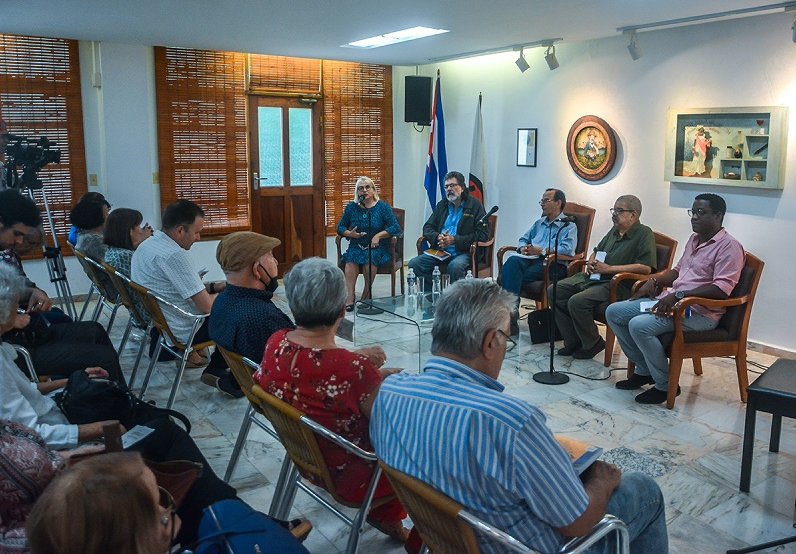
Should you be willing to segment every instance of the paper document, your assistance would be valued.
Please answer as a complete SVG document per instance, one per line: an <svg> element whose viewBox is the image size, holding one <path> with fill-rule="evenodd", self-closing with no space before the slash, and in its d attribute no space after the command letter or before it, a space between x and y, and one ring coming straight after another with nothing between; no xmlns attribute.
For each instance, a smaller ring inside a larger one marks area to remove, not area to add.
<svg viewBox="0 0 796 554"><path fill-rule="evenodd" d="M607 253L604 251L595 251L595 260L599 262L605 262L606 257ZM596 281L601 279L601 275L598 273L592 273L589 278Z"/></svg>
<svg viewBox="0 0 796 554"><path fill-rule="evenodd" d="M644 313L649 312L651 311L654 306L658 303L658 300L653 300L649 301L642 301L640 304L640 312Z"/></svg>
<svg viewBox="0 0 796 554"><path fill-rule="evenodd" d="M603 448L587 445L586 443L557 434L555 438L566 452L569 454L575 469L578 474L582 474L589 467L603 454Z"/></svg>
<svg viewBox="0 0 796 554"><path fill-rule="evenodd" d="M424 254L432 257L441 261L445 261L452 257L450 254L444 251L436 249L427 249Z"/></svg>
<svg viewBox="0 0 796 554"><path fill-rule="evenodd" d="M122 442L122 448L126 450L142 440L152 433L155 429L145 426L137 425L121 436Z"/></svg>
<svg viewBox="0 0 796 554"><path fill-rule="evenodd" d="M517 256L524 259L538 259L541 255L539 254L527 255L514 251L516 252L509 252L508 254L510 255Z"/></svg>

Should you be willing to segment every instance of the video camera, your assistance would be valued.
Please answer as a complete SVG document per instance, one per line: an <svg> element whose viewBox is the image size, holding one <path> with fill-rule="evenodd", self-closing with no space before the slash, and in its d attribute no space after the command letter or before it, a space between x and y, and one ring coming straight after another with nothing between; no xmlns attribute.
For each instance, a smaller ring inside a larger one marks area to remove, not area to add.
<svg viewBox="0 0 796 554"><path fill-rule="evenodd" d="M7 175L6 182L8 187L22 189L40 189L43 185L42 181L37 178L38 171L48 164L60 162L61 151L51 148L49 140L44 136L37 139L30 139L20 136L7 134L0 136L8 142L5 150ZM18 176L16 168L22 166L22 173Z"/></svg>

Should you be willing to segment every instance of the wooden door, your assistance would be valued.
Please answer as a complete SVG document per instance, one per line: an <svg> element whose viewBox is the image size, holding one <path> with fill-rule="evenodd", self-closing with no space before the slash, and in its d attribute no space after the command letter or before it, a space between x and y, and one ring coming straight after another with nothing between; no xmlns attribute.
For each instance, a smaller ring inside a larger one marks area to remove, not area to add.
<svg viewBox="0 0 796 554"><path fill-rule="evenodd" d="M325 256L325 232L323 198L320 113L321 107L312 100L264 96L251 96L249 100L250 168L252 179L252 229L257 232L278 238L283 242L274 252L279 264L279 274L283 275L295 263L311 256Z"/></svg>

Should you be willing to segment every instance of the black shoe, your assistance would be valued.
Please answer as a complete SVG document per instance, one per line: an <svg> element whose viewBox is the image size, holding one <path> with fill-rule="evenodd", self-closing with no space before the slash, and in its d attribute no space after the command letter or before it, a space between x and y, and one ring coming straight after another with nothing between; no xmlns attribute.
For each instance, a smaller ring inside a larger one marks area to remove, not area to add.
<svg viewBox="0 0 796 554"><path fill-rule="evenodd" d="M580 344L576 344L568 346L566 345L557 351L557 354L561 356L572 356L576 351L580 350Z"/></svg>
<svg viewBox="0 0 796 554"><path fill-rule="evenodd" d="M580 349L573 353L573 358L578 359L590 359L597 355L605 349L606 344L603 338L601 336L596 343L591 348L587 349Z"/></svg>
<svg viewBox="0 0 796 554"><path fill-rule="evenodd" d="M345 306L345 311L348 312L353 312L354 310L354 306L356 306L352 303Z"/></svg>
<svg viewBox="0 0 796 554"><path fill-rule="evenodd" d="M653 387L643 392L635 397L635 401L642 404L659 404L665 402L667 399L667 391L663 391ZM677 388L676 396L680 396L681 390L679 385Z"/></svg>
<svg viewBox="0 0 796 554"><path fill-rule="evenodd" d="M639 388L644 385L650 384L654 384L654 380L650 376L634 373L631 377L625 380L618 381L615 385L617 389L624 390L634 390Z"/></svg>
<svg viewBox="0 0 796 554"><path fill-rule="evenodd" d="M209 368L203 372L201 379L202 383L215 388L233 398L242 398L244 394L237 382L232 375L227 369Z"/></svg>

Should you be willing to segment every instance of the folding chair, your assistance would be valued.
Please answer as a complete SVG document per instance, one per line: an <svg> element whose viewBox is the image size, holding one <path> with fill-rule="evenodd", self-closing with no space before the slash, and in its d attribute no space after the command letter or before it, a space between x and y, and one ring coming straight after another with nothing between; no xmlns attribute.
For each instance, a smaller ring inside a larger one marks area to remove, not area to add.
<svg viewBox="0 0 796 554"><path fill-rule="evenodd" d="M263 390L259 385L253 384L252 391L264 414L271 422L295 467L290 468L287 478L281 486L277 488L274 499L277 508L268 514L279 519L287 519L295 497L296 489L300 488L329 510L351 528L345 553L352 554L356 552L367 515L371 508L393 500L396 496L388 496L374 501L373 497L381 474L381 469L376 463L377 458L374 453L366 451L314 421L295 408ZM362 503L353 503L342 498L338 495L327 466L320 449L316 434L358 457L374 464L374 470ZM323 487L340 505L359 509L356 515L352 520L309 487L300 481L301 476L308 479L312 477L323 483Z"/></svg>
<svg viewBox="0 0 796 554"><path fill-rule="evenodd" d="M162 349L166 350L178 358L177 372L172 385L166 408L170 409L173 405L179 385L183 376L190 353L195 350L199 350L214 345L213 341L192 344L195 335L209 314L194 314L188 312L160 297L150 290L133 281L129 281L129 285L154 326L158 330L160 337L150 362L140 393L141 399L145 395L152 372ZM174 334L165 316L162 308L165 308L177 316L193 320L189 334L184 342L180 341Z"/></svg>
<svg viewBox="0 0 796 554"><path fill-rule="evenodd" d="M117 292L105 268L103 263L98 262L89 257L84 258L85 265L84 268L100 294L94 315L93 320L97 321L103 310L106 309L110 311L108 323L105 330L110 334L118 310L122 305Z"/></svg>
<svg viewBox="0 0 796 554"><path fill-rule="evenodd" d="M401 502L406 509L423 540L426 553L430 549L436 554L477 554L481 552L476 533L486 535L508 552L531 553L536 552L513 537L489 524L463 509L461 505L429 485L389 466L382 461L378 462L387 477ZM626 524L608 513L588 534L570 540L557 551L558 554L574 554L583 552L611 533L615 533L618 537L614 544L614 554L629 554L629 536Z"/></svg>
<svg viewBox="0 0 796 554"><path fill-rule="evenodd" d="M30 353L27 349L21 346L12 344L12 346L17 353L22 357L24 362L26 365L31 382L38 383L38 376L35 370Z"/></svg>

